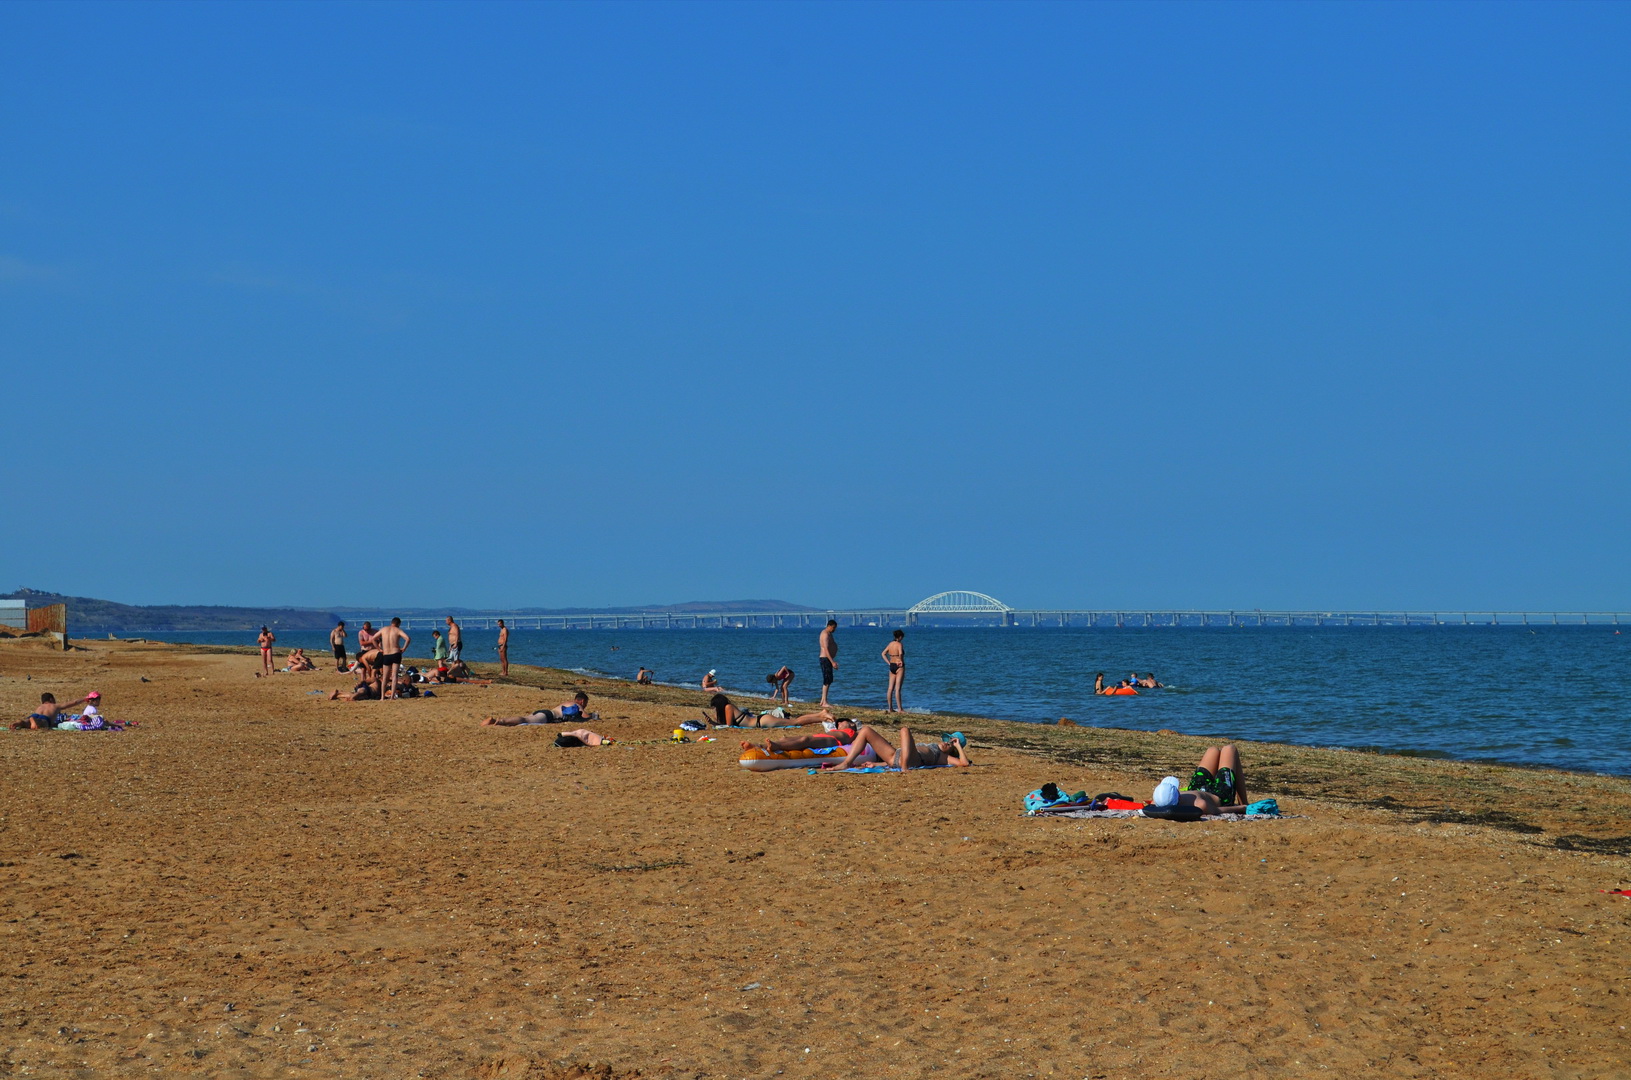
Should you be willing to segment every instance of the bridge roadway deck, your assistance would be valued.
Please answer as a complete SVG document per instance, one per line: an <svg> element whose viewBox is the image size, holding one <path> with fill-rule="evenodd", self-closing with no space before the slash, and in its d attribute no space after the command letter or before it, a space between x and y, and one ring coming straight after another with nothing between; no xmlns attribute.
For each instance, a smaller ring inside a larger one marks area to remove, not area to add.
<svg viewBox="0 0 1631 1080"><path fill-rule="evenodd" d="M1488 626L1591 625L1614 626L1631 622L1631 612L1599 611L1572 612L1470 611L1069 610L1047 609L918 616L900 608L807 612L671 613L591 613L552 615L500 614L462 616L459 624L466 629L495 629L500 618L513 629L641 629L820 628L830 617L848 627L969 626L1143 628L1328 627L1369 626ZM445 626L443 618L403 617L404 628L426 630ZM389 621L389 614L370 616L376 626Z"/></svg>

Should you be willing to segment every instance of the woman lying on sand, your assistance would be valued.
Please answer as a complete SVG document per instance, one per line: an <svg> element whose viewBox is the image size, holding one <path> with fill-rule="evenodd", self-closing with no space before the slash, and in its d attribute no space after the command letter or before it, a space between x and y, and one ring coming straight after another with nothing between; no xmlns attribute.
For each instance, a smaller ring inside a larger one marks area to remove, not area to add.
<svg viewBox="0 0 1631 1080"><path fill-rule="evenodd" d="M753 727L757 728L803 726L833 720L829 707L824 706L820 711L795 717L778 717L772 712L758 713L738 708L723 694L719 692L710 701L710 707L714 710L716 726L729 727Z"/></svg>
<svg viewBox="0 0 1631 1080"><path fill-rule="evenodd" d="M885 765L899 768L903 771L909 768L949 765L967 768L971 763L960 739L925 744L917 742L907 726L900 729L900 746L899 751L869 725L859 728L845 759L822 766L825 770L837 770L850 767L870 748Z"/></svg>
<svg viewBox="0 0 1631 1080"><path fill-rule="evenodd" d="M554 710L544 708L527 715L506 718L488 717L482 721L482 726L520 726L559 723L583 718L590 697L584 692L578 691L572 701L563 704Z"/></svg>

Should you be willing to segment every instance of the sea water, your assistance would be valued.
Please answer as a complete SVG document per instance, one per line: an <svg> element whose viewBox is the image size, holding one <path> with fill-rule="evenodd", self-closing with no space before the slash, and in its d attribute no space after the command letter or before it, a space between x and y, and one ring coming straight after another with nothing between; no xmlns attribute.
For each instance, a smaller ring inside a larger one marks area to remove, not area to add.
<svg viewBox="0 0 1631 1080"><path fill-rule="evenodd" d="M1351 748L1631 775L1631 628L1593 627L1243 628L915 628L907 630L907 709L1046 723L1066 717L1080 724ZM820 697L816 629L662 630L511 630L510 660L629 679L644 665L663 683L696 688L712 668L728 693L766 695L765 675L785 664L794 670L793 698L807 702ZM883 707L887 672L880 654L891 635L888 629L840 627L838 674L829 698L836 706ZM1166 687L1130 697L1100 697L1091 692L1096 672L1112 681L1152 671ZM321 663L330 653L325 633L280 633L278 659L297 644ZM496 631L465 631L465 659L495 661ZM255 634L175 633L148 637L203 643L253 645ZM414 629L410 654L429 654L429 631ZM935 732L956 723L921 714L911 720Z"/></svg>

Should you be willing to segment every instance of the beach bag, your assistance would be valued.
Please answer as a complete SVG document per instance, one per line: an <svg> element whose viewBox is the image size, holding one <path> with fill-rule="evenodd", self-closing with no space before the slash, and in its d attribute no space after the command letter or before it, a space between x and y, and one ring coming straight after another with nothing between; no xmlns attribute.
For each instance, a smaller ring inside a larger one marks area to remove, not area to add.
<svg viewBox="0 0 1631 1080"><path fill-rule="evenodd" d="M1256 801L1246 806L1245 814L1280 817L1280 811L1276 800L1271 798Z"/></svg>
<svg viewBox="0 0 1631 1080"><path fill-rule="evenodd" d="M1080 803L1085 803L1087 799L1085 792L1079 792L1073 795L1067 795L1054 783L1049 783L1025 795L1024 806L1027 813L1034 813L1041 809L1053 806Z"/></svg>

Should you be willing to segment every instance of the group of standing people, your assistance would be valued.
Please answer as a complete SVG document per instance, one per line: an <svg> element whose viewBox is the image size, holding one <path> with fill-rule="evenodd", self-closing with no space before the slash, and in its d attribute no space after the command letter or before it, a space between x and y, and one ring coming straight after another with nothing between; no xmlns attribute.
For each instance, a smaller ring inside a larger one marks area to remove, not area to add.
<svg viewBox="0 0 1631 1080"><path fill-rule="evenodd" d="M895 629L891 640L882 651L881 657L888 669L886 689L886 712L905 712L902 697L905 674L904 630ZM839 647L836 637L837 621L830 618L818 638L818 663L821 674L821 690L818 704L825 710L829 704L829 692L837 676ZM787 705L790 701L790 688L796 676L795 672L784 664L778 670L767 675L764 680L771 688L771 698ZM717 693L720 688L716 669L709 669L701 680L701 689ZM650 673L642 666L636 682L650 684Z"/></svg>
<svg viewBox="0 0 1631 1080"><path fill-rule="evenodd" d="M400 617L391 619L390 624L377 630L366 619L358 631L354 657L348 657L349 632L345 621L340 620L330 633L329 638L337 670L343 672L362 668L364 677L351 695L336 695L348 700L384 699L399 696L401 672L405 651L413 639L402 627ZM432 657L441 673L469 673L462 660L463 630L452 616L447 616L445 637L441 630L433 631ZM264 625L257 638L262 660L262 673L269 676L275 671L272 656L276 635ZM497 649L502 675L509 675L508 647L510 631L502 619L498 621Z"/></svg>
<svg viewBox="0 0 1631 1080"><path fill-rule="evenodd" d="M880 654L887 667L888 673L886 688L886 712L905 712L902 697L906 666L903 629L895 629L891 640ZM819 638L819 664L822 676L820 703L823 707L828 706L828 694L837 674L839 646L836 638L837 620L829 619ZM786 670L786 682L782 684L785 702L785 686L792 681L792 672Z"/></svg>

